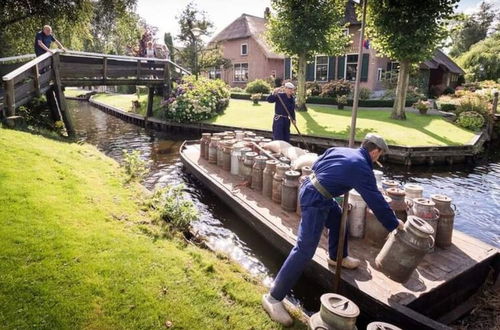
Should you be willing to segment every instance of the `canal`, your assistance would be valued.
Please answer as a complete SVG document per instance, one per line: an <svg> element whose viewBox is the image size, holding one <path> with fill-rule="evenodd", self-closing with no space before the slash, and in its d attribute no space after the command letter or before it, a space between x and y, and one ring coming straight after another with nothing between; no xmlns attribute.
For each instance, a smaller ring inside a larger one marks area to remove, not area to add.
<svg viewBox="0 0 500 330"><path fill-rule="evenodd" d="M179 156L179 148L183 140L200 136L177 135L146 130L104 113L84 102L68 101L75 118L75 124L79 139L96 146L109 156L120 162L123 150L139 150L143 158L151 161L151 171L144 183L150 190L168 184L185 184L187 193L200 210L201 217L194 225L196 230L206 237L217 249L227 254L251 273L262 277L264 284L269 286L284 260L271 246L264 241L218 198L204 187L194 178L183 171ZM451 197L457 208L455 227L460 230L494 246L500 247L500 152L488 151L480 162L474 166L455 166L407 168L388 164L383 168L385 176L403 183L412 182L422 185L426 196L435 193L442 193ZM303 305L306 311L316 311L319 307L319 296L323 293L313 284L303 279L294 292L292 299Z"/></svg>

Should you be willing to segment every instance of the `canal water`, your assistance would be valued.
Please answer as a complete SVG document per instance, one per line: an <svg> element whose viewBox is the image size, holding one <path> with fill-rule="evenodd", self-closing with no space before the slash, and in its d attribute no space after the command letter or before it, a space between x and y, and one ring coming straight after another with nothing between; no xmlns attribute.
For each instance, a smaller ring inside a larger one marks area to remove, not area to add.
<svg viewBox="0 0 500 330"><path fill-rule="evenodd" d="M151 189L169 184L185 184L186 192L195 203L200 211L201 217L194 225L197 230L208 239L212 246L228 255L251 273L262 277L264 284L269 286L284 260L273 248L262 239L219 199L194 178L183 171L179 156L179 148L183 140L200 136L177 135L146 130L107 114L83 102L69 101L68 103L74 113L77 132L79 139L96 146L103 152L120 162L123 150L139 150L143 158L151 161L151 171L144 184ZM388 164L383 168L385 176L403 183L412 182L424 186L424 194L442 193L450 196L457 207L457 213L455 221L456 228L490 244L500 247L500 152L489 151L481 162L473 166L457 166L405 168ZM294 292L292 299L301 304L307 312L319 309L319 298L322 293L313 283L302 280Z"/></svg>

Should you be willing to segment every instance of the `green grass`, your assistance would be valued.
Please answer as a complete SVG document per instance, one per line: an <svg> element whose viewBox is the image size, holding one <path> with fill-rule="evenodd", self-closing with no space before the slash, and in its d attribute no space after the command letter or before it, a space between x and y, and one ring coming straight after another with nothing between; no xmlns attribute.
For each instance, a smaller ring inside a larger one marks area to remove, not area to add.
<svg viewBox="0 0 500 330"><path fill-rule="evenodd" d="M138 101L137 94L105 94L101 93L103 94L98 94L93 97L94 100L105 103L128 112L132 112L144 115L146 114L147 106L147 94L141 94L139 100L141 105L139 111L134 111L132 105L132 101ZM160 104L161 104L162 98L161 96L154 96L153 101L153 116L159 118L160 113L162 108Z"/></svg>
<svg viewBox="0 0 500 330"><path fill-rule="evenodd" d="M65 96L70 97L76 97L82 94L84 94L91 91L76 88L65 88L64 93Z"/></svg>
<svg viewBox="0 0 500 330"><path fill-rule="evenodd" d="M257 329L280 328L276 323L271 322L260 306L260 296L265 290L258 282L234 264L207 251L188 244L173 235L164 237L159 226L150 220L140 201L142 196L138 185L123 186L123 171L115 162L101 154L93 146L64 143L16 131L0 129L0 247L0 328L11 329L149 329L153 328L164 329L166 321L171 321L176 329Z"/></svg>
<svg viewBox="0 0 500 330"><path fill-rule="evenodd" d="M459 127L445 120L439 115L422 115L407 112L407 121L401 121L388 118L392 109L376 108L359 108L356 126L356 139L360 140L369 132L377 133L385 137L390 144L409 146L429 146L462 145L468 143L473 138L474 133ZM302 134L348 139L351 117L351 108L347 107L343 110L339 110L334 106L316 105L308 104L308 112L297 112L297 125ZM258 129L271 130L274 104L263 102L256 106L250 101L232 99L228 107L223 114L206 121L212 124L225 125ZM292 134L297 132L291 127Z"/></svg>

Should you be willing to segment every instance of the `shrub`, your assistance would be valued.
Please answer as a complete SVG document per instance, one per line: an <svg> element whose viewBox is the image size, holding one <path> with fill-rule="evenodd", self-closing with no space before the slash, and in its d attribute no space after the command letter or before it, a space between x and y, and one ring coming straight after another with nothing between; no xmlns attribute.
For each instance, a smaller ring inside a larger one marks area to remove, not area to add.
<svg viewBox="0 0 500 330"><path fill-rule="evenodd" d="M253 102L253 104L258 104L262 97L262 94L260 93L254 93L256 94L252 94L250 98Z"/></svg>
<svg viewBox="0 0 500 330"><path fill-rule="evenodd" d="M480 89L480 84L477 82L467 82L469 83L464 83L463 86L465 90L474 92L475 90Z"/></svg>
<svg viewBox="0 0 500 330"><path fill-rule="evenodd" d="M266 94L264 93L269 93L271 89L271 87L269 83L261 79L257 79L247 84L246 91L246 92L250 94L259 93Z"/></svg>
<svg viewBox="0 0 500 330"><path fill-rule="evenodd" d="M307 95L314 96L318 96L321 94L322 90L321 86L319 83L315 82L306 82L306 91Z"/></svg>
<svg viewBox="0 0 500 330"><path fill-rule="evenodd" d="M365 87L361 87L360 91L359 92L359 99L361 100L365 100L369 99L371 95L371 91L370 89Z"/></svg>
<svg viewBox="0 0 500 330"><path fill-rule="evenodd" d="M232 87L231 89L231 93L245 93L245 90L239 87Z"/></svg>
<svg viewBox="0 0 500 330"><path fill-rule="evenodd" d="M173 91L171 96L163 103L166 107L165 114L165 118L171 120L178 122L187 122L198 121L208 119L223 111L228 106L230 93L228 86L220 79L212 80L203 77L199 77L197 81L194 76L189 76L182 79Z"/></svg>
<svg viewBox="0 0 500 330"><path fill-rule="evenodd" d="M276 78L275 78L274 82L274 86L277 87L281 87L283 83L283 79L279 77L278 77Z"/></svg>
<svg viewBox="0 0 500 330"><path fill-rule="evenodd" d="M347 96L345 95L341 95L336 98L336 101L338 105L346 105L348 103Z"/></svg>
<svg viewBox="0 0 500 330"><path fill-rule="evenodd" d="M474 130L478 130L482 128L485 123L485 120L483 116L479 113L475 111L466 111L461 113L460 114L456 121L458 125L467 129Z"/></svg>
<svg viewBox="0 0 500 330"><path fill-rule="evenodd" d="M424 101L420 100L413 104L413 107L418 110L420 114L424 115L428 113L427 112L430 106L428 101Z"/></svg>
<svg viewBox="0 0 500 330"><path fill-rule="evenodd" d="M440 110L443 111L448 112L455 111L456 109L456 105L452 103L439 103Z"/></svg>
<svg viewBox="0 0 500 330"><path fill-rule="evenodd" d="M140 157L140 152L137 150L131 151L123 150L123 165L125 169L126 175L127 175L126 182L129 182L135 180L142 180L149 172L148 162Z"/></svg>
<svg viewBox="0 0 500 330"><path fill-rule="evenodd" d="M449 87L449 86L445 88L442 94L445 95L450 95L455 93L455 89L451 87Z"/></svg>
<svg viewBox="0 0 500 330"><path fill-rule="evenodd" d="M484 97L480 95L473 93L474 94L469 94L462 97L459 100L455 111L457 115L463 112L470 111L474 111L479 113L484 114L488 113L488 105Z"/></svg>
<svg viewBox="0 0 500 330"><path fill-rule="evenodd" d="M351 84L349 81L345 80L336 80L338 81L333 81L325 84L323 85L322 90L321 96L326 97L331 97L335 98L339 96L346 95L346 96L350 94L351 92Z"/></svg>

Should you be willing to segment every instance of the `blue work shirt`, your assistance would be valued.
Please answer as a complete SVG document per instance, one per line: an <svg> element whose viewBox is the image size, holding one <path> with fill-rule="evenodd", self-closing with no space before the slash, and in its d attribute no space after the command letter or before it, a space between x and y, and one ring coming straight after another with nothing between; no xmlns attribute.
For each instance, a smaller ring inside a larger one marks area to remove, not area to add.
<svg viewBox="0 0 500 330"><path fill-rule="evenodd" d="M281 98L286 106L290 114L292 120L295 120L295 99L292 95L292 97L288 97L286 93L278 93L278 94ZM283 116L288 117L288 115L282 104L279 100L277 95L272 94L267 97L267 101L270 103L276 103L275 106L275 115L279 115Z"/></svg>
<svg viewBox="0 0 500 330"><path fill-rule="evenodd" d="M46 52L38 43L40 39L44 45L48 48L50 48L51 42L56 41L55 37L51 34L47 36L43 31L40 31L36 33L34 47L36 56L40 56Z"/></svg>
<svg viewBox="0 0 500 330"><path fill-rule="evenodd" d="M373 167L371 158L367 150L363 148L355 149L349 148L336 147L330 148L317 159L312 168L322 186L333 196L337 197L352 189L358 191L377 218L388 231L394 230L399 224L397 219L394 213L378 189L373 171ZM306 180L302 188L301 206L314 206L319 207L328 205L332 201L319 193L309 180Z"/></svg>

